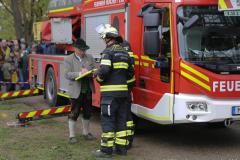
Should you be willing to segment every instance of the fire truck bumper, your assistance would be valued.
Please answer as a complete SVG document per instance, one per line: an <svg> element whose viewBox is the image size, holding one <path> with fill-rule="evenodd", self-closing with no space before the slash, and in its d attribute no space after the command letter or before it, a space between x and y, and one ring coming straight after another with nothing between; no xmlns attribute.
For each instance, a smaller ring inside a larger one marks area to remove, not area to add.
<svg viewBox="0 0 240 160"><path fill-rule="evenodd" d="M167 93L163 95L163 96L156 105L152 108L145 107L138 104L132 104L131 110L132 112L133 113L139 117L143 118L156 123L161 124L173 124L173 105L174 95L172 94Z"/></svg>
<svg viewBox="0 0 240 160"><path fill-rule="evenodd" d="M183 123L204 122L220 122L228 119L233 121L240 120L240 100L227 99L223 100L211 99L203 95L177 94L179 95L175 95L174 112L174 123Z"/></svg>

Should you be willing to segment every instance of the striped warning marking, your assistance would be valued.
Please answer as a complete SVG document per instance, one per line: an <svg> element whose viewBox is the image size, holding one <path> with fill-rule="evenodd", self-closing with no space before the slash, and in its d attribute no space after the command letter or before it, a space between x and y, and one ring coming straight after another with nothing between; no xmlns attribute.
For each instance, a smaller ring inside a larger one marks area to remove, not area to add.
<svg viewBox="0 0 240 160"><path fill-rule="evenodd" d="M219 9L222 10L228 10L233 9L233 5L231 0L219 0Z"/></svg>
<svg viewBox="0 0 240 160"><path fill-rule="evenodd" d="M211 92L212 89L211 88L210 83L209 85L210 80L208 76L195 69L188 65L182 62L180 63L181 69L181 75L186 78L203 88L210 92Z"/></svg>
<svg viewBox="0 0 240 160"><path fill-rule="evenodd" d="M59 107L55 107L48 109L44 109L38 110L27 112L20 113L18 114L18 118L21 122L22 121L26 119L37 117L52 116L60 114L69 113L71 109L70 105L66 105L68 106Z"/></svg>
<svg viewBox="0 0 240 160"><path fill-rule="evenodd" d="M0 98L4 98L2 99L7 98L14 98L23 96L34 95L39 94L39 90L37 89L31 89L27 90L23 90L11 92L0 93Z"/></svg>

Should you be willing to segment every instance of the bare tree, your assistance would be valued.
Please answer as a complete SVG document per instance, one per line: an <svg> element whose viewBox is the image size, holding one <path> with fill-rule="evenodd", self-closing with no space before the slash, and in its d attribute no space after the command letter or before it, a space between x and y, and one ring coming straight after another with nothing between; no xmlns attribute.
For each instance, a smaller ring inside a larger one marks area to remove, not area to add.
<svg viewBox="0 0 240 160"><path fill-rule="evenodd" d="M10 13L13 17L14 23L14 27L16 32L16 36L18 39L25 38L27 42L30 42L31 41L33 37L32 28L34 21L39 20L41 20L46 10L47 6L47 4L49 0L0 0L0 2L6 11Z"/></svg>

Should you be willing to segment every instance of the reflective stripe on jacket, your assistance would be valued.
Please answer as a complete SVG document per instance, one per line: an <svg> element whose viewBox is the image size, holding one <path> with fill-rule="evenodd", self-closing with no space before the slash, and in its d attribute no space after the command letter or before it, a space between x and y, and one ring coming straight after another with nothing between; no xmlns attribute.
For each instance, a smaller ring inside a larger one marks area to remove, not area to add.
<svg viewBox="0 0 240 160"><path fill-rule="evenodd" d="M100 68L97 76L97 80L100 84L101 85L100 90L102 96L124 97L127 97L128 93L128 85L127 83L129 75L134 76L134 71L133 67L131 63L131 59L127 52L126 51L121 45L117 44L113 44L109 46L102 52L102 56L100 64Z"/></svg>

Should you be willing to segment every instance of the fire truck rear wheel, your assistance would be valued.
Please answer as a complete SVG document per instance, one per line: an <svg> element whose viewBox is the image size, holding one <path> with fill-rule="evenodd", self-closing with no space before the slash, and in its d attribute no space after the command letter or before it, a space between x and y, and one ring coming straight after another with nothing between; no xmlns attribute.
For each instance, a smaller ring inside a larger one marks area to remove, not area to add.
<svg viewBox="0 0 240 160"><path fill-rule="evenodd" d="M57 94L57 86L53 68L49 68L47 71L45 83L45 91L46 99L49 105L52 106L58 106L60 102L59 98Z"/></svg>

